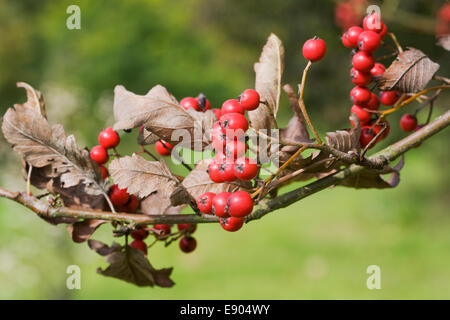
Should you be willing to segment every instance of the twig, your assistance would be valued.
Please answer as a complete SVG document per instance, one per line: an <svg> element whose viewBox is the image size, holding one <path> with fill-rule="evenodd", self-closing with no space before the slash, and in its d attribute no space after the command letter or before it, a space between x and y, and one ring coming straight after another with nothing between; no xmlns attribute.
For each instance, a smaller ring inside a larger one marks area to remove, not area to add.
<svg viewBox="0 0 450 320"><path fill-rule="evenodd" d="M384 117L400 109L409 104L422 95L434 90L446 89L450 89L450 85L445 85L441 86L437 86L428 88L423 90L404 100L400 103L392 108L384 111L382 113L382 117Z"/></svg>
<svg viewBox="0 0 450 320"><path fill-rule="evenodd" d="M156 224L205 223L217 223L219 218L209 215L205 215L199 216L195 214L163 215L152 215L119 213L62 207L53 207L24 192L13 192L0 188L0 197L4 197L19 203L30 209L38 215L44 217L50 218L59 217L67 217L80 219L96 219L128 223L137 225ZM247 218L247 222L258 219L272 211L283 208L308 196L316 193L333 185L336 185L348 177L356 174L364 170L363 166L354 164L333 174L270 200L260 202L255 208L252 214ZM394 144L371 156L368 160L373 163L388 163L393 161L406 152L450 125L450 110L441 116L435 119L427 125Z"/></svg>
<svg viewBox="0 0 450 320"><path fill-rule="evenodd" d="M159 161L159 159L144 147L145 146L140 145L140 149L141 149L140 153L144 153L148 155L156 161Z"/></svg>

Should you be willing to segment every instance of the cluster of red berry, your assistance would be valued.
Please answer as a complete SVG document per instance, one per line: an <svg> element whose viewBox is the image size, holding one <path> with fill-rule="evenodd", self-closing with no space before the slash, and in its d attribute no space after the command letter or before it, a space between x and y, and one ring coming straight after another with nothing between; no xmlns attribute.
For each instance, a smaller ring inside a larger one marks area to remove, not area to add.
<svg viewBox="0 0 450 320"><path fill-rule="evenodd" d="M372 81L383 74L386 68L383 64L375 62L373 54L378 48L382 40L387 33L387 28L381 19L380 14L374 13L365 17L363 21L363 27L355 26L350 27L342 36L342 42L346 47L355 49L352 60L352 67L350 74L352 81L356 86L350 92L350 97L353 103L351 108L351 112L356 114L359 119L361 126L360 145L364 148L370 143L383 128L385 128L383 133L379 137L371 146L372 147L378 142L386 137L389 132L389 124L386 120L378 121L372 117L371 111L378 110L381 104L388 106L394 105L401 96L401 92L395 91L381 91L378 96L367 87Z"/></svg>
<svg viewBox="0 0 450 320"><path fill-rule="evenodd" d="M211 180L217 183L228 182L232 182L238 179L245 181L252 180L257 174L258 170L258 166L255 160L245 156L247 150L247 146L245 134L248 129L248 121L244 114L247 111L255 110L260 105L260 96L256 90L250 89L246 89L238 99L230 99L224 102L221 109L214 109L216 116L219 120L214 123L211 134L212 146L215 153L215 159L208 165L208 172ZM238 191L233 193L227 192L222 192L218 194L207 192L201 195L197 200L197 206L202 213L209 214L214 214L220 218L220 223L223 228L228 231L236 231L240 229L244 222L244 218L252 212L253 206L253 201L249 193L242 191Z"/></svg>
<svg viewBox="0 0 450 320"><path fill-rule="evenodd" d="M197 242L195 238L191 236L196 230L197 225L193 224L178 224L177 227L179 232L183 232L186 234L180 239L179 246L183 252L188 253L194 251L197 245ZM132 247L142 251L145 254L147 254L147 246L144 240L148 237L149 233L144 227L139 229L133 230L130 234L134 240L130 243L130 247ZM169 235L171 232L171 226L163 224L157 224L153 226L154 229L159 231L161 236Z"/></svg>
<svg viewBox="0 0 450 320"><path fill-rule="evenodd" d="M232 193L228 192L223 192L216 194L211 192L207 192L201 195L197 200L197 206L202 213L209 214L213 214L219 217L222 228L228 231L237 231L243 226L245 217L251 213L253 209L253 201L249 193L245 191L237 191Z"/></svg>

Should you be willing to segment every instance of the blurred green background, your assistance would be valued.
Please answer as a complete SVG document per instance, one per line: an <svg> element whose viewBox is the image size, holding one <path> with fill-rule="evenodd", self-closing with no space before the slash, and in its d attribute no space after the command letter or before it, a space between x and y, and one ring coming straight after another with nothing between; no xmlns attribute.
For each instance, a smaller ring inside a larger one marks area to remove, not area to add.
<svg viewBox="0 0 450 320"><path fill-rule="evenodd" d="M44 222L22 207L0 198L0 299L184 299L333 299L450 298L450 218L449 131L447 130L407 154L401 184L394 190L357 190L338 188L325 190L290 207L270 214L262 220L248 224L240 233L225 233L216 225L200 225L196 234L198 249L189 255L182 254L176 244L166 249L159 244L149 251L149 260L157 268L174 266L173 278L177 284L172 289L142 288L96 274L96 268L107 264L83 244L72 243L64 226L54 227ZM270 31L276 33L284 43L286 50L285 82L296 85L305 63L300 53L301 43L316 34L327 41L328 51L324 60L314 65L309 75L305 98L315 124L322 133L348 126L350 52L339 43L341 31L334 18L336 1L204 0L168 0L16 1L0 0L0 107L2 115L13 103L25 100L24 90L15 87L16 81L25 81L44 93L50 122L64 124L66 131L76 135L80 146L94 146L99 130L113 124L112 111L113 88L118 83L141 95L156 84L162 84L178 98L205 93L215 107L254 84L253 66ZM449 53L436 46L434 34L436 12L445 1L410 0L404 1L369 2L381 5L384 20L403 45L420 48L441 66L440 74L449 76ZM0 186L14 190L24 189L24 183L20 177L20 162L2 136L0 144ZM82 269L82 290L66 290L66 268L74 263ZM68 30L66 7L75 3L81 7L81 30ZM370 264L381 267L381 290L368 290L366 269ZM377 149L404 137L397 124L400 115L393 115L391 134ZM121 153L134 152L136 133L122 135ZM448 93L442 95L436 103L435 115L445 111L450 101ZM292 113L283 97L279 123L285 125ZM111 243L110 227L102 227L93 238ZM425 112L418 115L421 122L427 118ZM368 4L364 1L350 1L356 9L357 3ZM184 173L183 168L174 168L179 173Z"/></svg>

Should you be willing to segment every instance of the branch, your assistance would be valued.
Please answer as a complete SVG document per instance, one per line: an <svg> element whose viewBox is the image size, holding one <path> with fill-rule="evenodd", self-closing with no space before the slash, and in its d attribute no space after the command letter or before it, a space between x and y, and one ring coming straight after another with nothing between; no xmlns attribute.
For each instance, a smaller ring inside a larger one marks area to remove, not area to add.
<svg viewBox="0 0 450 320"><path fill-rule="evenodd" d="M183 214L175 215L152 215L119 213L62 207L53 207L24 192L13 192L0 188L0 197L6 198L14 201L30 209L38 215L42 217L52 218L59 217L67 217L81 219L96 219L120 222L139 225L153 224L210 223L218 222L218 218L210 215ZM275 210L286 207L306 197L316 193L333 185L338 184L345 179L364 170L364 166L353 164L348 167L333 174L304 186L284 194L276 198L262 201L258 204L252 214L247 218L247 222L258 219ZM367 159L370 163L384 165L395 160L403 154L450 125L450 110L444 114L437 118L427 125L403 139L375 154Z"/></svg>

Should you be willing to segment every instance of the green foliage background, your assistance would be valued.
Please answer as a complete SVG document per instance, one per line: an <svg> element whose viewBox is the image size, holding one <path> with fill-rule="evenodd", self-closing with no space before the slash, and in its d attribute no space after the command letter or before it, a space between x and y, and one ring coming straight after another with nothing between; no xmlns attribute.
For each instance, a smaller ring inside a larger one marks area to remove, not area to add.
<svg viewBox="0 0 450 320"><path fill-rule="evenodd" d="M86 245L72 244L63 226L50 226L23 208L6 200L0 200L0 298L26 299L89 298L151 299L216 298L222 299L361 298L450 298L450 240L448 142L448 130L407 154L400 186L393 190L354 190L341 188L329 189L248 225L239 233L225 233L216 225L200 225L197 232L198 249L190 255L181 254L176 244L166 249L159 245L151 249L148 257L156 267L175 266L173 278L177 284L173 289L140 288L95 274L96 266L106 266L102 258L89 250ZM339 41L340 31L333 21L334 1L204 0L150 0L14 1L0 0L0 107L2 115L13 103L25 100L23 90L15 87L16 81L25 81L42 91L45 97L50 121L64 124L67 131L76 134L80 145L94 146L99 130L112 124L112 93L115 85L122 84L129 90L142 94L156 84L163 84L178 98L204 92L216 108L227 98L236 97L244 88L253 86L253 66L269 33L274 31L286 46L286 66L285 81L295 86L305 63L300 54L301 43L316 34L327 40L328 52L326 58L312 67L307 84L306 103L321 133L347 127L350 55ZM420 48L441 65L440 74L449 75L450 60L447 52L435 45L435 38L428 30L433 27L435 12L444 1L385 1L381 11L399 17L419 16L428 28L412 29L402 18L386 20L403 45ZM2 138L0 145L0 186L15 190L25 188L20 176L19 159ZM80 265L82 272L82 289L70 291L65 287L67 265ZM81 6L82 29L71 31L66 28L66 9L71 3ZM366 287L366 268L374 263L382 269L382 289L370 291ZM122 135L121 153L134 151L136 134ZM391 134L383 146L403 137L397 125L399 116L393 116ZM436 113L442 112L450 103L449 95L445 94L436 103ZM291 114L284 97L279 123L286 124ZM110 229L103 227L94 238L111 242ZM422 122L427 114L419 114ZM174 168L180 174L184 168Z"/></svg>

